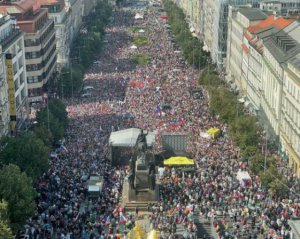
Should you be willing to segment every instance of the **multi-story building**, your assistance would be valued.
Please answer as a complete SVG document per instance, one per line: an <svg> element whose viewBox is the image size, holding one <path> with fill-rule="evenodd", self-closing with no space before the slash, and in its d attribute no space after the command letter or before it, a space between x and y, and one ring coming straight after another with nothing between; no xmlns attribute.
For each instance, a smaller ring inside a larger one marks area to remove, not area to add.
<svg viewBox="0 0 300 239"><path fill-rule="evenodd" d="M260 9L264 10L265 11L269 11L282 16L287 16L287 17L292 15L299 14L300 12L300 1L298 0L263 0L260 4Z"/></svg>
<svg viewBox="0 0 300 239"><path fill-rule="evenodd" d="M282 30L275 33L264 41L264 48L262 66L262 84L261 105L264 112L272 128L276 135L280 135L281 110L282 104L283 80L284 67L286 62L290 59L297 55L300 51L300 35L295 39L291 36L296 29L297 28L293 28L288 32Z"/></svg>
<svg viewBox="0 0 300 239"><path fill-rule="evenodd" d="M284 68L283 77L283 89L282 100L280 130L280 139L285 152L287 152L289 159L289 164L294 171L297 176L300 177L300 53L287 61L287 63Z"/></svg>
<svg viewBox="0 0 300 239"><path fill-rule="evenodd" d="M53 19L55 26L57 43L56 44L58 54L57 55L57 60L58 68L61 68L65 65L69 63L70 57L70 51L73 43L79 32L80 28L82 24L82 18L88 14L87 11L92 11L95 5L95 0L85 0L83 3L82 0L37 0L43 9L47 7L48 11L49 18Z"/></svg>
<svg viewBox="0 0 300 239"><path fill-rule="evenodd" d="M0 137L9 133L9 122L10 122L9 118L9 114L8 95L8 90L6 80L5 60L4 56L3 58L4 53L3 55L1 44L0 47ZM1 17L0 20L0 35L2 31L2 29L3 17Z"/></svg>
<svg viewBox="0 0 300 239"><path fill-rule="evenodd" d="M56 0L52 1L46 0L38 0L38 1L41 6L41 8L47 8L48 10L48 16L54 21L56 34L56 42L57 56L57 60L58 68L60 68L67 63L68 63L69 59L70 49L70 41L71 43L70 34L70 24L71 20L70 9L68 6L66 6L63 0Z"/></svg>
<svg viewBox="0 0 300 239"><path fill-rule="evenodd" d="M226 56L227 41L228 17L228 11L229 5L234 6L238 6L245 5L249 4L249 6L254 7L258 6L259 0L231 0L233 1L225 0L203 0L203 8L204 8L202 16L204 20L202 21L204 24L202 37L206 48L211 52L211 56L213 61L217 65L218 69L222 69L225 66L224 63Z"/></svg>
<svg viewBox="0 0 300 239"><path fill-rule="evenodd" d="M27 76L28 92L29 102L42 102L45 89L45 85L48 81L53 79L56 72L56 58L57 58L55 33L53 20L48 18L47 9L40 8L38 4L34 1L28 1L24 0L22 1L7 3L2 3L1 9L6 10L7 13L13 16L17 19L17 24L24 33L26 68Z"/></svg>
<svg viewBox="0 0 300 239"><path fill-rule="evenodd" d="M24 124L28 116L26 71L25 64L25 60L24 39L23 34L19 29L15 20L8 15L4 15L0 14L0 49L1 53L0 58L0 135L6 135L11 132L12 133L21 128Z"/></svg>
<svg viewBox="0 0 300 239"><path fill-rule="evenodd" d="M245 72L248 66L248 58L243 58L243 55L248 55L249 49L248 42L243 40L245 30L250 26L255 25L263 20L267 18L267 15L260 10L247 7L239 8L231 7L230 5L229 11L228 26L227 49L227 53L226 70L228 77L232 82L234 88L239 90L243 96L247 96L247 83L245 77Z"/></svg>
<svg viewBox="0 0 300 239"><path fill-rule="evenodd" d="M285 19L281 17L269 16L258 9L242 8L236 8L230 7L228 25L228 31L226 71L229 79L233 85L233 88L238 90L242 97L240 101L245 103L253 113L258 113L260 106L262 86L261 70L262 66L263 42L273 34L283 29L294 21L290 19Z"/></svg>
<svg viewBox="0 0 300 239"><path fill-rule="evenodd" d="M281 17L276 17L271 15L266 19L262 21L256 25L248 27L244 35L243 44L243 51L242 80L246 88L246 92L245 96L249 103L253 112L257 114L260 109L260 103L262 87L262 83L263 79L261 78L262 72L262 56L264 48L263 42L269 37L291 24L293 20L289 19L285 19Z"/></svg>
<svg viewBox="0 0 300 239"><path fill-rule="evenodd" d="M96 0L83 0L83 2L82 15L83 19L87 18L94 9L96 4Z"/></svg>

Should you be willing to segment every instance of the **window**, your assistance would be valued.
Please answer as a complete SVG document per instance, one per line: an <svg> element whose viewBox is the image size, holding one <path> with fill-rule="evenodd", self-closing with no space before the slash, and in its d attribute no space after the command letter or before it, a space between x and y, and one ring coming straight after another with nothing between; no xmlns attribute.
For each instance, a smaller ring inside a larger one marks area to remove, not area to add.
<svg viewBox="0 0 300 239"><path fill-rule="evenodd" d="M17 63L16 61L13 65L14 75L16 74L18 70Z"/></svg>
<svg viewBox="0 0 300 239"><path fill-rule="evenodd" d="M19 88L18 80L17 78L14 82L15 91L17 91Z"/></svg>

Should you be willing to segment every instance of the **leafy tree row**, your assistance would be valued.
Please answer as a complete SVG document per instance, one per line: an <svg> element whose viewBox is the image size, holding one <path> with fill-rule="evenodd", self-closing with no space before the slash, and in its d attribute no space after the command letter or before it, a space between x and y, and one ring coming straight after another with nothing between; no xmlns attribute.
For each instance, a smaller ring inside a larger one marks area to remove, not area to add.
<svg viewBox="0 0 300 239"><path fill-rule="evenodd" d="M40 137L47 146L51 147L64 137L65 130L68 125L68 115L66 109L66 107L63 102L58 99L52 99L48 101L48 106L39 110L37 113L36 121L37 123L33 129L36 134Z"/></svg>
<svg viewBox="0 0 300 239"><path fill-rule="evenodd" d="M16 137L3 137L0 141L0 238L11 238L11 228L14 233L24 224L26 219L34 215L36 207L34 200L37 194L33 188L33 183L47 171L49 167L49 158L50 150L57 141L63 137L65 128L68 126L68 121L66 107L59 99L51 99L48 103L48 107L41 109L37 114L36 123L29 132L23 134Z"/></svg>
<svg viewBox="0 0 300 239"><path fill-rule="evenodd" d="M262 153L259 145L260 141L259 129L256 118L250 115L246 115L244 112L243 107L239 102L237 96L229 90L221 79L219 73L209 67L201 73L199 77L199 84L204 85L207 90L208 90L210 98L210 110L213 115L218 117L223 122L229 125L229 130L230 136L233 141L240 149L242 160L248 162L251 170L254 174L259 176L264 187L271 193L278 196L283 196L287 194L286 180L278 171L276 165L276 160L272 157L265 157Z"/></svg>
<svg viewBox="0 0 300 239"><path fill-rule="evenodd" d="M203 51L203 42L201 42L193 36L189 29L189 27L185 20L185 16L182 10L174 3L168 0L164 0L164 8L168 15L168 23L170 24L172 32L174 35L177 43L182 50L185 58L189 64L194 66L198 68L203 67L208 63L209 56L208 52Z"/></svg>
<svg viewBox="0 0 300 239"><path fill-rule="evenodd" d="M62 97L68 97L72 96L82 88L83 80L83 76L85 71L90 65L94 59L95 55L98 54L101 49L102 45L102 40L104 35L104 31L105 27L109 21L112 12L112 8L108 2L108 1L103 0L98 3L93 12L88 18L89 19L86 23L85 32L79 35L76 40L73 47L72 51L77 53L73 56L77 59L76 64L71 64L67 67L63 68L57 86Z"/></svg>

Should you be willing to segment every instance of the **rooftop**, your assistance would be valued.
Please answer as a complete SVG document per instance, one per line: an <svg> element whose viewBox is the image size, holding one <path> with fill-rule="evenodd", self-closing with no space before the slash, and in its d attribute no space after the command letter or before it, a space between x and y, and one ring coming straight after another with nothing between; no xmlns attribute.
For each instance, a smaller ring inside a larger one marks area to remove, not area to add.
<svg viewBox="0 0 300 239"><path fill-rule="evenodd" d="M289 63L294 66L294 67L300 71L300 54L299 54L295 56L289 60ZM300 224L299 225L300 227Z"/></svg>
<svg viewBox="0 0 300 239"><path fill-rule="evenodd" d="M265 47L267 48L279 63L283 63L285 62L296 55L300 52L300 44L299 44L290 36L285 32L284 31L280 31L276 33L275 33L264 42Z"/></svg>
<svg viewBox="0 0 300 239"><path fill-rule="evenodd" d="M259 9L253 8L241 8L237 10L239 11L239 12L251 21L259 20L263 20L267 18L267 14L263 12Z"/></svg>
<svg viewBox="0 0 300 239"><path fill-rule="evenodd" d="M12 2L2 2L0 8L0 13L16 14L21 13L27 12L28 10L33 9L35 8L37 4L35 0L20 0L22 1Z"/></svg>
<svg viewBox="0 0 300 239"><path fill-rule="evenodd" d="M263 29L272 26L281 29L285 28L287 26L293 22L294 20L289 19L285 19L281 17L276 17L272 15L273 16L268 16L267 18L255 25L248 27L248 29L251 33L255 33Z"/></svg>

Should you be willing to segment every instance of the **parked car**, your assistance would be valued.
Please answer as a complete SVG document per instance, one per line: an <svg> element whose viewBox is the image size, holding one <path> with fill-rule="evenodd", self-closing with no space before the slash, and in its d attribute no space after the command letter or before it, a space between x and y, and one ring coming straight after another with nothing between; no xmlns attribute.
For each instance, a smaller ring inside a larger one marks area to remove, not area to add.
<svg viewBox="0 0 300 239"><path fill-rule="evenodd" d="M92 96L93 95L89 92L81 94L81 98L88 98Z"/></svg>
<svg viewBox="0 0 300 239"><path fill-rule="evenodd" d="M83 91L90 91L94 89L94 87L89 85L87 85L83 87Z"/></svg>

